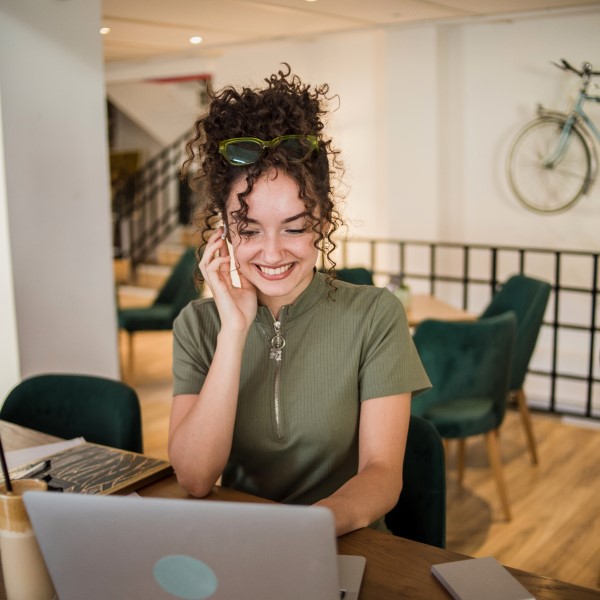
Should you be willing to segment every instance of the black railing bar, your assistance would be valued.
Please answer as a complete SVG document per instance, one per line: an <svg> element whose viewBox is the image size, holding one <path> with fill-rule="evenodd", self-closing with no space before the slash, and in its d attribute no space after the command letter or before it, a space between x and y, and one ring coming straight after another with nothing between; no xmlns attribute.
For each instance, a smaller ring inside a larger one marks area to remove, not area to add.
<svg viewBox="0 0 600 600"><path fill-rule="evenodd" d="M554 279L555 283L554 306L554 311L552 323L553 334L552 335L552 357L551 380L550 384L551 388L550 406L552 411L555 411L556 389L556 379L558 356L558 336L559 310L559 305L560 295L557 291L561 288L560 284L561 268L560 262L561 254L558 250L555 254L555 275Z"/></svg>
<svg viewBox="0 0 600 600"><path fill-rule="evenodd" d="M600 333L600 327L594 325L594 330L589 326L585 325L581 325L572 323L567 323L561 322L556 326L561 330L583 331L590 333ZM543 322L543 325L550 327L554 327L554 323Z"/></svg>
<svg viewBox="0 0 600 600"><path fill-rule="evenodd" d="M401 286L405 285L404 281L405 259L405 246L404 242L400 242L398 245L399 257L400 279L399 283Z"/></svg>
<svg viewBox="0 0 600 600"><path fill-rule="evenodd" d="M571 373L565 373L557 372L556 379L563 379L573 381L588 382L588 376ZM528 373L540 376L548 377L552 375L549 371L547 371L536 369L529 369ZM592 377L592 383L600 383L600 378L596 377Z"/></svg>
<svg viewBox="0 0 600 600"><path fill-rule="evenodd" d="M491 248L491 255L490 259L491 263L490 267L491 271L491 280L490 284L491 288L490 292L492 297L498 292L497 287L498 283L497 278L497 267L498 257L497 252L498 252L496 248Z"/></svg>
<svg viewBox="0 0 600 600"><path fill-rule="evenodd" d="M464 246L463 255L463 279L462 277L463 293L462 307L465 311L468 306L469 275L469 269L470 265L469 261L470 255L470 246Z"/></svg>
<svg viewBox="0 0 600 600"><path fill-rule="evenodd" d="M592 409L594 373L595 351L595 337L594 332L596 328L596 317L597 297L598 287L597 289L598 275L598 258L594 256L592 280L592 288L591 292L592 296L591 317L590 329L592 333L590 336L590 345L588 371L588 384L587 395L586 416L591 416Z"/></svg>
<svg viewBox="0 0 600 600"><path fill-rule="evenodd" d="M439 282L452 283L463 283L463 278L459 276L441 275L434 275L434 279ZM406 279L431 280L432 278L428 273L415 273L403 272L403 278ZM489 285L489 279L473 278L468 281L469 284ZM377 270L373 272L375 275L392 277L399 274L385 270Z"/></svg>
<svg viewBox="0 0 600 600"><path fill-rule="evenodd" d="M519 273L522 275L526 274L525 273L525 252L523 249L519 249Z"/></svg>
<svg viewBox="0 0 600 600"><path fill-rule="evenodd" d="M568 249L564 249L558 250L545 248L506 246L493 246L481 244L469 244L470 249L490 251L493 248L499 251L508 252L517 252L524 251L529 253L552 254L556 253L587 257L594 256L600 256L600 252L594 252L582 250ZM348 242L355 243L368 243L397 244L401 242L398 239L388 238L368 238L351 236L343 239ZM463 248L465 244L458 242L442 242L433 243L438 247L443 247L457 249ZM431 246L432 242L421 240L405 240L401 241L408 245L422 246L427 247Z"/></svg>
<svg viewBox="0 0 600 600"><path fill-rule="evenodd" d="M429 276L430 284L430 293L432 296L435 294L436 268L436 247L434 243L429 244L430 252L430 278Z"/></svg>
<svg viewBox="0 0 600 600"><path fill-rule="evenodd" d="M433 276L426 272L418 273L413 273L401 271L403 278L408 279L424 279L429 280L433 278L437 281L456 283L464 283L464 277L457 275L442 275L434 274ZM558 287L551 284L553 292L560 291L578 293L589 295L590 291L589 288L569 286L564 286ZM473 278L466 283L472 284L489 285L491 279ZM388 270L373 270L374 274L391 277L399 274ZM600 289L592 292L600 296Z"/></svg>

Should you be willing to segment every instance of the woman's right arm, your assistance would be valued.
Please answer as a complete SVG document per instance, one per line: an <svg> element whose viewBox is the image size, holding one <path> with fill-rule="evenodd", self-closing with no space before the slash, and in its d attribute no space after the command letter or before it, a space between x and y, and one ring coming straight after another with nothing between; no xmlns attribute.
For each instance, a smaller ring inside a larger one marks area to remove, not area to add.
<svg viewBox="0 0 600 600"><path fill-rule="evenodd" d="M214 355L200 393L178 395L173 398L169 430L169 459L175 470L179 483L192 495L201 497L208 494L223 471L230 454L236 414L243 349L250 326L255 316L257 304L256 292L240 273L241 288L234 288L231 282L229 260L226 242L220 238L220 228L208 241L200 266L204 279L211 289L220 316L221 324ZM219 257L221 250L225 255Z"/></svg>

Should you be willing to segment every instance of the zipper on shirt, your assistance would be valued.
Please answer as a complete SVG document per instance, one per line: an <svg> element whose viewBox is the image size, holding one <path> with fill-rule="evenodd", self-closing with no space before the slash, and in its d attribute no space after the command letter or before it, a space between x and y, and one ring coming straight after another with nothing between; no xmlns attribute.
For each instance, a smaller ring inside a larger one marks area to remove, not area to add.
<svg viewBox="0 0 600 600"><path fill-rule="evenodd" d="M272 312L269 310L270 314L273 319L273 326L275 334L271 339L271 346L268 358L275 361L275 373L273 399L273 408L275 431L277 439L281 442L284 438L282 410L281 403L281 387L280 382L282 362L282 352L285 345L286 341L281 332L281 321L275 318ZM286 307L284 306L281 310L282 314Z"/></svg>

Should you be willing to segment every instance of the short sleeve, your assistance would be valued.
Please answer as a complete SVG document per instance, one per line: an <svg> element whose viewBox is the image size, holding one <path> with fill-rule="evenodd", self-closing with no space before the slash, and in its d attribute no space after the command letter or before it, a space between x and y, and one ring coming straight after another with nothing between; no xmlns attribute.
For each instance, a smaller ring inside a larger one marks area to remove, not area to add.
<svg viewBox="0 0 600 600"><path fill-rule="evenodd" d="M368 330L363 344L359 378L360 400L410 392L416 394L432 387L413 342L403 305L388 289L382 289L370 312L370 320Z"/></svg>
<svg viewBox="0 0 600 600"><path fill-rule="evenodd" d="M214 355L219 324L214 303L201 300L192 302L186 306L175 320L173 327L173 395L186 394L196 394L200 392Z"/></svg>

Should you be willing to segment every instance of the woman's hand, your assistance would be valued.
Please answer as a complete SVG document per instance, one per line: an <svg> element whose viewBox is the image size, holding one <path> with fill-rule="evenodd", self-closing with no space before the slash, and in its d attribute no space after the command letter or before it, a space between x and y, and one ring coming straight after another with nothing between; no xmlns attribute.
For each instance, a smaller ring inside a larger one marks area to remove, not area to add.
<svg viewBox="0 0 600 600"><path fill-rule="evenodd" d="M208 240L204 253L199 265L203 277L211 290L220 316L222 329L247 332L256 315L257 309L257 297L256 288L238 271L241 287L234 287L231 277L231 259L227 243L223 236L224 230L221 226Z"/></svg>

